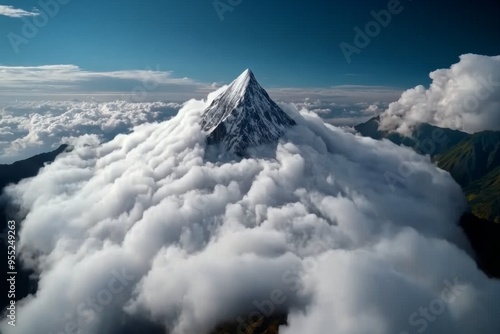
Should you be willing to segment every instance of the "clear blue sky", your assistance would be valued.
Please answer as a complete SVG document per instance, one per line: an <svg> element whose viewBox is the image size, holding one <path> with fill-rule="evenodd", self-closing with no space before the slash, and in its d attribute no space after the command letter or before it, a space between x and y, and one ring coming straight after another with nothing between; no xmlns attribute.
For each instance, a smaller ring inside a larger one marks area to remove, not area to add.
<svg viewBox="0 0 500 334"><path fill-rule="evenodd" d="M49 20L27 44L20 44L18 54L14 52L7 37L9 32L22 35L23 20L33 20L33 17L17 18L0 16L0 64L6 66L32 66L58 64L73 64L90 71L106 71L154 68L158 66L163 70L172 70L176 76L186 77L205 82L227 82L246 68L251 68L266 86L316 87L349 84L407 87L428 83L428 72L438 68L447 67L458 61L459 54L472 53L491 55L500 54L500 7L496 1L445 1L401 0L402 12L392 17L392 22L380 32L360 54L353 54L351 64L347 63L339 47L340 42L353 43L355 25L363 28L372 18L369 11L386 9L388 1L334 0L244 0L231 11L226 11L222 22L211 0L71 0L61 7L59 13ZM9 5L30 11L39 6L38 0L0 0L0 5ZM224 3L238 3L240 0L220 0Z"/></svg>

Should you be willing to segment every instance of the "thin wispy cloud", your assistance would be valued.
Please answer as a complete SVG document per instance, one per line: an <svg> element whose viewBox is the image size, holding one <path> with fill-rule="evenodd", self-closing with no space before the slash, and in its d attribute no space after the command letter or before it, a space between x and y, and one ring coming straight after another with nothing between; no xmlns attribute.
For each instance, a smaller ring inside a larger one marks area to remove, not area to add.
<svg viewBox="0 0 500 334"><path fill-rule="evenodd" d="M330 102L352 104L359 102L367 102L371 104L379 101L388 102L396 101L400 96L402 92L400 88L380 86L356 85L340 85L336 86L319 88L272 88L268 90L269 94L274 98L281 101L304 101L305 99L316 100L320 99L325 102Z"/></svg>
<svg viewBox="0 0 500 334"><path fill-rule="evenodd" d="M0 66L0 97L5 100L48 100L61 99L68 100L73 98L84 99L94 96L99 96L99 100L113 101L119 99L131 100L135 102L167 100L179 102L183 102L193 98L202 98L212 91L223 85L223 83L205 83L188 77L176 77L172 71L162 70L156 65L141 70L97 71L86 70L74 65L60 65L28 66ZM290 102L300 102L307 98L329 102L343 103L351 105L360 102L367 102L371 104L380 101L390 103L398 100L403 90L398 88L379 86L344 85L319 88L275 87L268 90L271 97L279 101Z"/></svg>
<svg viewBox="0 0 500 334"><path fill-rule="evenodd" d="M186 77L175 77L171 71L162 71L158 67L139 70L105 71L101 72L84 70L74 65L47 65L43 66L0 66L0 94L9 97L15 96L21 99L37 97L44 99L51 99L55 96L62 96L66 99L73 97L79 98L83 95L92 96L108 96L110 100L122 99L138 102L149 100L156 101L169 98L184 101L194 96L203 96L214 89L212 83L202 83Z"/></svg>
<svg viewBox="0 0 500 334"><path fill-rule="evenodd" d="M8 5L0 5L0 15L9 17L14 18L19 18L29 16L38 16L39 14L38 12L34 11L28 11L21 9Z"/></svg>

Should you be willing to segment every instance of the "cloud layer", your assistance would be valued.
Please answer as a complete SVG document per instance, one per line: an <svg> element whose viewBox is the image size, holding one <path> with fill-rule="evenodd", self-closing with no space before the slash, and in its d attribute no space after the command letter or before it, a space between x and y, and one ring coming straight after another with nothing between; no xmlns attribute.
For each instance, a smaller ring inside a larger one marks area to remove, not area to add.
<svg viewBox="0 0 500 334"><path fill-rule="evenodd" d="M165 122L139 125L130 133L101 144L95 135L82 136L74 142L75 150L61 156L34 178L8 189L9 196L28 213L20 233L19 249L24 265L34 268L40 277L38 293L18 304L18 321L15 330L4 322L0 326L3 333L57 333L77 328L87 333L117 333L138 323L153 322L173 333L208 333L216 324L273 310L290 311L289 326L282 328L284 333L389 333L414 332L426 326L426 333L498 333L500 322L495 315L500 299L500 284L481 273L467 252L468 246L457 222L466 204L459 187L446 172L439 170L424 157L413 159L411 150L388 143L362 138L325 124L316 114L290 106L285 109L300 124L287 132L280 144L256 148L244 159L225 154L214 147L207 147L199 126L200 116L208 102L191 100L173 118ZM388 185L388 175L401 175L402 166L412 172ZM427 308L432 318L421 316L421 308Z"/></svg>
<svg viewBox="0 0 500 334"><path fill-rule="evenodd" d="M75 99L86 101L109 101L123 100L129 102L144 102L167 101L181 103L192 98L204 98L207 94L215 89L222 87L222 83L204 83L188 78L179 78L169 71L163 71L157 66L153 69L100 72L84 70L74 65L45 65L43 66L0 66L0 96L4 102L13 103L29 100L33 101L50 100L64 101ZM385 106L397 99L401 94L401 90L389 87L351 85L322 88L274 88L267 90L274 100L286 103L293 103L320 112L321 116L335 124L350 125L361 123L367 119L363 111L370 105Z"/></svg>
<svg viewBox="0 0 500 334"><path fill-rule="evenodd" d="M176 114L181 105L172 102L136 103L123 101L107 102L89 102L67 101L62 102L42 101L40 102L25 102L9 104L0 110L0 164L10 163L30 157L36 154L50 151L56 148L61 144L70 142L72 138L87 134L94 134L105 140L111 139L119 133L127 133L135 126L143 123L166 120Z"/></svg>
<svg viewBox="0 0 500 334"><path fill-rule="evenodd" d="M429 75L433 82L428 89L422 86L418 86L403 93L398 101L390 104L388 109L381 116L381 130L395 130L403 134L410 134L413 127L420 123L428 123L442 127L461 130L472 133L484 130L500 130L500 56L486 56L471 54L460 55L460 61L447 69L436 70Z"/></svg>
<svg viewBox="0 0 500 334"><path fill-rule="evenodd" d="M390 101L382 102L375 100L371 96L371 100L363 100L359 97L353 100L350 98L341 103L337 102L329 102L319 99L313 100L309 98L306 98L302 101L293 100L295 101L291 103L300 110L303 109L317 114L327 123L338 126L353 126L364 122L377 115L388 107ZM283 102L280 105L285 108L289 103ZM335 97L333 100L337 100Z"/></svg>
<svg viewBox="0 0 500 334"><path fill-rule="evenodd" d="M134 102L145 102L166 99L173 101L185 101L194 96L203 97L218 85L201 83L189 78L177 78L169 71L162 71L158 65L154 68L147 68L143 70L131 70L100 72L84 70L74 65L45 65L43 66L0 66L0 92L5 98L34 99L53 99L59 97L65 100L76 98L88 99L93 96L109 101L118 99Z"/></svg>

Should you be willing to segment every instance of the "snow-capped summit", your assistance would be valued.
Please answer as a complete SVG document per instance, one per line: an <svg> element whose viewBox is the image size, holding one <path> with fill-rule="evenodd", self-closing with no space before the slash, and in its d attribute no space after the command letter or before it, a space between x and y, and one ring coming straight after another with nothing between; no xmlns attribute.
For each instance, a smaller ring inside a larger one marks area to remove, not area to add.
<svg viewBox="0 0 500 334"><path fill-rule="evenodd" d="M208 133L208 144L222 143L227 150L242 155L248 147L274 142L280 138L286 128L296 124L269 96L265 90L260 86L252 72L248 68L229 85L227 89L216 98L204 112L201 124L203 130Z"/></svg>

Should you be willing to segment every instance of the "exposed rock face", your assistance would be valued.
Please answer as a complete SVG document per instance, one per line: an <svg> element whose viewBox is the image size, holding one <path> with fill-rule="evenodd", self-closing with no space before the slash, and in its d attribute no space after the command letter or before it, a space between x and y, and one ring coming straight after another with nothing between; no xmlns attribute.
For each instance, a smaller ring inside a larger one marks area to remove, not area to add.
<svg viewBox="0 0 500 334"><path fill-rule="evenodd" d="M205 111L202 117L202 129L208 133L208 144L222 143L228 151L238 154L243 154L248 147L274 142L279 139L287 128L296 124L269 96L259 84L251 71L247 69L235 80L229 86L221 95L217 97Z"/></svg>

